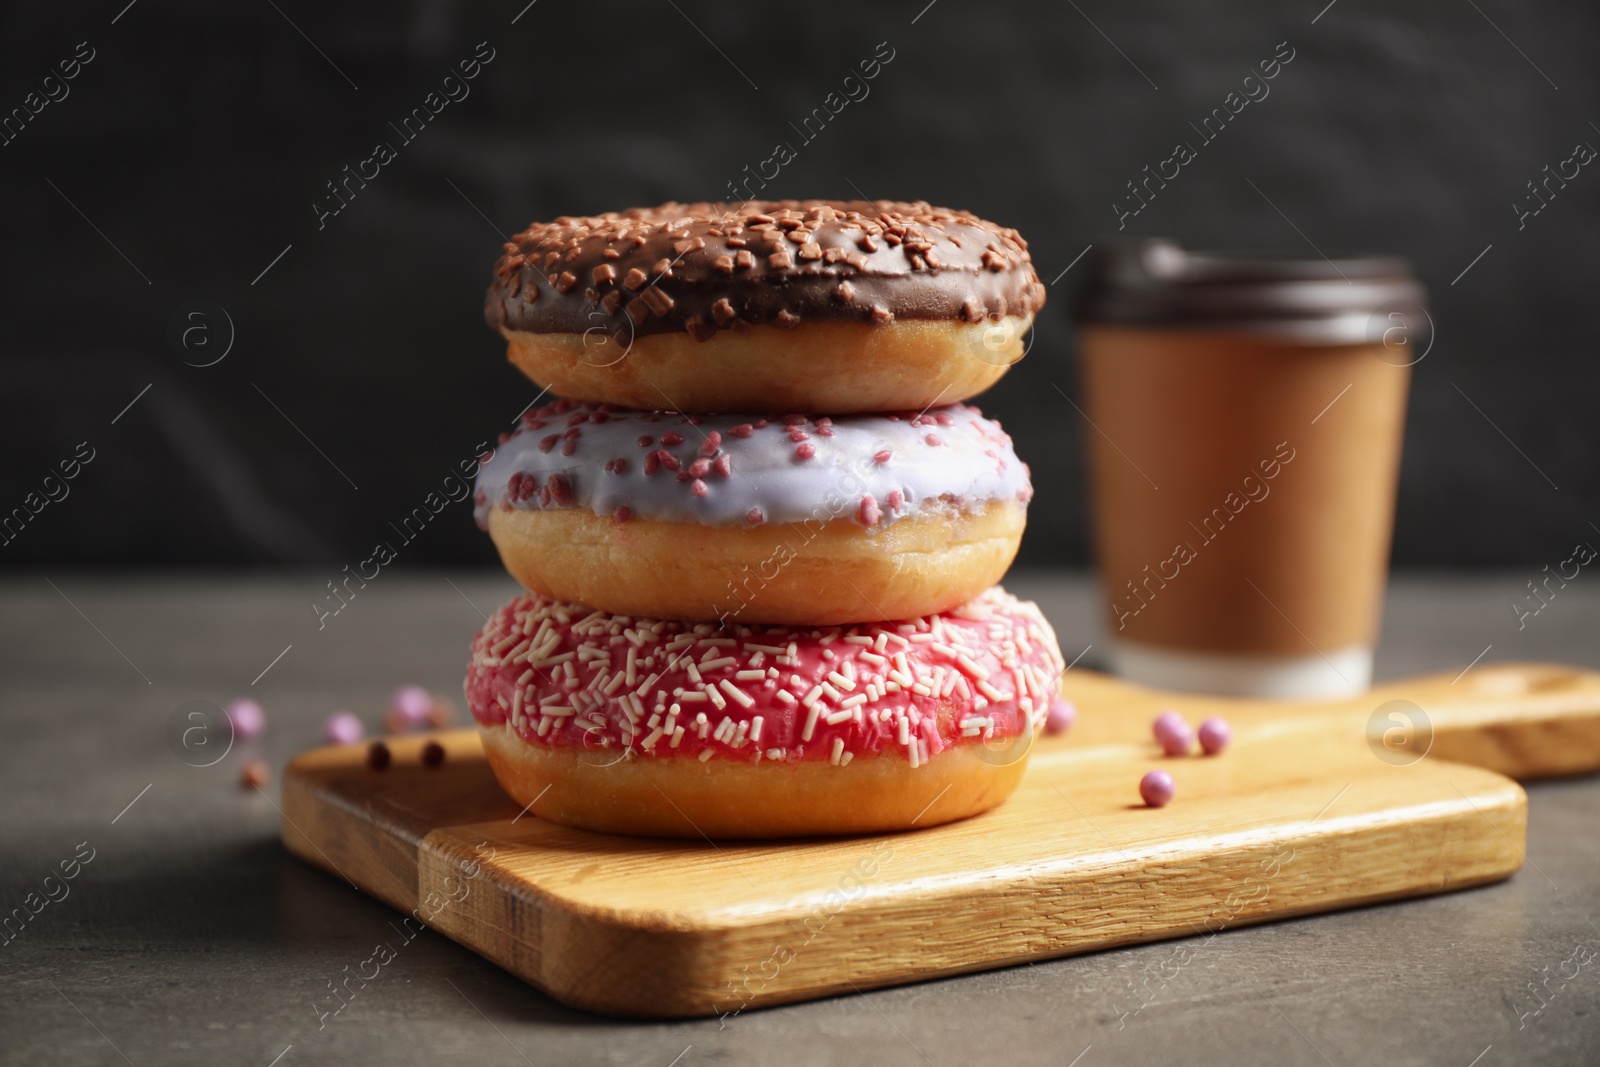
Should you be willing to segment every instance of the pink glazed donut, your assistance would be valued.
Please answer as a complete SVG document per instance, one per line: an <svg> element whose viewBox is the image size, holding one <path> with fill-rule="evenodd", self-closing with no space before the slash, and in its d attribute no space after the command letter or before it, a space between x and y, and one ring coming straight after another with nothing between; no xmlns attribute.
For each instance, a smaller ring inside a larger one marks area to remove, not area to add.
<svg viewBox="0 0 1600 1067"><path fill-rule="evenodd" d="M533 814L560 824L613 833L668 837L755 838L872 832L931 826L976 814L1005 801L1020 780L1032 739L1043 728L1064 666L1055 636L1036 606L995 587L952 611L897 623L812 627L694 624L615 615L530 594L499 609L475 639L464 688L491 766L504 789Z"/></svg>
<svg viewBox="0 0 1600 1067"><path fill-rule="evenodd" d="M910 618L948 610L973 599L1001 578L1017 552L1032 491L1028 472L1000 426L966 404L898 414L823 416L692 415L637 411L564 400L529 412L478 470L476 519L490 533L509 572L533 593L610 612L656 618L818 625Z"/></svg>

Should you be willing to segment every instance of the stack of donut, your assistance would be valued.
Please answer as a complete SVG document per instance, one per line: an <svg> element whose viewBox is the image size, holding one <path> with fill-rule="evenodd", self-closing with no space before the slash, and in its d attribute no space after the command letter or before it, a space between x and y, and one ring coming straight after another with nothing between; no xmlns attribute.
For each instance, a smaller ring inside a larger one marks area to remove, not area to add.
<svg viewBox="0 0 1600 1067"><path fill-rule="evenodd" d="M528 409L479 468L475 514L527 594L499 609L475 639L465 689L492 767L505 790L535 815L563 824L616 833L713 838L838 834L929 826L985 811L1010 795L1056 695L1063 657L1041 613L995 586L1016 553L1033 488L1004 431L963 401L995 382L1016 359L1044 292L1019 235L963 212L897 202L785 201L664 206L533 225L506 245L488 294L487 321L507 339L509 359L559 401Z"/></svg>

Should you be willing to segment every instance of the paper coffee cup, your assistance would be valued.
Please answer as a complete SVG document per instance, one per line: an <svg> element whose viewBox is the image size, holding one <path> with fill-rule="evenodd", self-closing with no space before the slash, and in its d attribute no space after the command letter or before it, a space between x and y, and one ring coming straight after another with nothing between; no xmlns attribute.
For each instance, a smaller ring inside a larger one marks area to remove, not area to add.
<svg viewBox="0 0 1600 1067"><path fill-rule="evenodd" d="M1077 306L1095 546L1115 671L1138 683L1183 691L1280 698L1318 698L1361 692L1369 685L1386 575L1410 368L1432 341L1421 290L1404 261L1384 257L1302 258L1190 253L1167 241L1119 245L1095 262Z"/></svg>

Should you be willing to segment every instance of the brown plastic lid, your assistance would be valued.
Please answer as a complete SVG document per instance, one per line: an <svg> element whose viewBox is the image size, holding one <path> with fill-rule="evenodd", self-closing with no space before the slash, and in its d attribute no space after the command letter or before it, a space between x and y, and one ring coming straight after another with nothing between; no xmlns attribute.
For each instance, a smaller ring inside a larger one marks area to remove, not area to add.
<svg viewBox="0 0 1600 1067"><path fill-rule="evenodd" d="M1426 293L1404 258L1382 255L1300 256L1226 252L1191 252L1167 238L1119 241L1096 249L1073 308L1078 322L1165 326L1263 333L1304 344L1380 343L1399 323L1415 335L1427 328Z"/></svg>

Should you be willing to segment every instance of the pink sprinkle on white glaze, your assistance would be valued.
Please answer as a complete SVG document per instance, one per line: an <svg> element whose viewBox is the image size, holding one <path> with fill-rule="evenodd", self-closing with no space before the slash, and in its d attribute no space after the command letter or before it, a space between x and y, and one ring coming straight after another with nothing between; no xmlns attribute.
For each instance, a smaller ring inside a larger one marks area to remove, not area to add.
<svg viewBox="0 0 1600 1067"><path fill-rule="evenodd" d="M688 416L670 412L631 411L562 400L524 413L521 425L480 468L474 494L475 519L485 527L492 509L584 508L604 517L625 505L635 518L729 526L744 525L750 510L760 508L766 522L805 522L818 517L858 522L868 529L880 529L927 511L946 516L971 513L999 500L1026 505L1032 494L1027 472L1002 429L970 406L960 404L922 413L760 418L735 415ZM879 506L879 520L870 527L858 503L869 494ZM702 493L693 487L697 480L716 490ZM935 452L926 447L931 436L942 446Z"/></svg>

